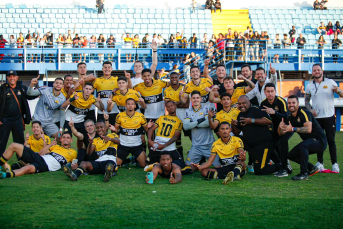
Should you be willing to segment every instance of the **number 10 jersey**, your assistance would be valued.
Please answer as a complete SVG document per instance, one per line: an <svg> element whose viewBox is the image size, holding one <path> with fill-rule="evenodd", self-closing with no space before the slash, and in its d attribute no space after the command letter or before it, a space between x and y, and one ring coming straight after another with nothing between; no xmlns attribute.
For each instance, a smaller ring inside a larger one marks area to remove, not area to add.
<svg viewBox="0 0 343 229"><path fill-rule="evenodd" d="M155 124L158 126L156 135L155 140L155 142L157 142L160 144L164 144L170 140L175 134L176 130L177 131L181 132L182 128L182 122L177 116L173 116L168 115L164 116L160 116L156 121ZM171 151L176 150L176 146L175 142L171 144L163 149L163 151Z"/></svg>

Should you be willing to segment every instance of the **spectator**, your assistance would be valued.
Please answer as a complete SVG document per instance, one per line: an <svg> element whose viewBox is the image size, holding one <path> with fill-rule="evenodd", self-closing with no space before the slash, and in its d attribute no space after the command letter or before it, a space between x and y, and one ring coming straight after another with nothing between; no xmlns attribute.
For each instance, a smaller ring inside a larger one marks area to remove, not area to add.
<svg viewBox="0 0 343 229"><path fill-rule="evenodd" d="M180 44L181 48L182 48L186 49L187 47L187 39L188 38L184 37L183 38L180 42Z"/></svg>
<svg viewBox="0 0 343 229"><path fill-rule="evenodd" d="M234 59L234 42L235 36L233 35L231 30L229 30L227 35L226 36L226 52L227 50L226 55L226 60L229 61Z"/></svg>
<svg viewBox="0 0 343 229"><path fill-rule="evenodd" d="M216 0L216 1L214 5L214 10L216 15L216 10L219 9L220 9L221 14L222 12L221 4L220 0Z"/></svg>
<svg viewBox="0 0 343 229"><path fill-rule="evenodd" d="M72 41L72 36L69 34L67 37L66 41L65 39L66 48L72 48L73 40ZM65 61L66 63L70 63L74 62L72 60L72 54L69 53L69 54L64 55L66 56Z"/></svg>
<svg viewBox="0 0 343 229"><path fill-rule="evenodd" d="M124 44L123 48L132 48L132 42L133 38L129 36L131 35L128 33L126 33L126 37L124 33L122 36L123 41L124 39ZM131 62L131 59L132 55L130 54L126 54L126 60L127 62Z"/></svg>
<svg viewBox="0 0 343 229"><path fill-rule="evenodd" d="M243 35L248 34L249 34L250 30L250 28L251 27L247 26L247 30L245 30Z"/></svg>
<svg viewBox="0 0 343 229"><path fill-rule="evenodd" d="M323 35L320 35L319 39L316 41L316 44L318 44L318 49L324 49L324 44L325 46L326 42L323 37ZM322 56L320 53L319 55L320 63L322 58Z"/></svg>
<svg viewBox="0 0 343 229"><path fill-rule="evenodd" d="M217 47L216 51L218 55L217 58L219 59L216 59L221 61L219 62L222 62L224 49L225 49L225 41L224 37L222 33L219 33L218 38L216 42L217 43Z"/></svg>
<svg viewBox="0 0 343 229"><path fill-rule="evenodd" d="M250 40L253 36L253 31L251 30L249 30L249 35L248 33Z"/></svg>
<svg viewBox="0 0 343 229"><path fill-rule="evenodd" d="M88 44L89 42L89 48L96 48L97 40L95 35L91 35L93 36L89 39ZM94 63L94 53L91 53L90 56L90 61L88 62L93 63Z"/></svg>
<svg viewBox="0 0 343 229"><path fill-rule="evenodd" d="M337 34L340 34L341 30L341 27L339 21L336 21L336 22L333 28L334 32L337 32Z"/></svg>
<svg viewBox="0 0 343 229"><path fill-rule="evenodd" d="M212 14L213 11L214 9L214 4L213 0L206 0L205 5L205 9L210 9Z"/></svg>
<svg viewBox="0 0 343 229"><path fill-rule="evenodd" d="M16 41L14 37L14 35L10 35L9 43L10 47L11 48L15 48Z"/></svg>
<svg viewBox="0 0 343 229"><path fill-rule="evenodd" d="M53 32L52 34L50 30L48 33L47 31L46 42L46 48L53 48L53 41L54 43L53 36ZM48 54L49 58L49 63L53 63L53 58L54 54Z"/></svg>
<svg viewBox="0 0 343 229"><path fill-rule="evenodd" d="M189 40L190 48L192 48L196 49L197 47L197 40L196 33L193 33L193 38L192 36Z"/></svg>
<svg viewBox="0 0 343 229"><path fill-rule="evenodd" d="M250 56L253 51L254 50L250 50L250 41L251 43L249 36L249 35L247 32L244 36L243 34L243 39L245 39L245 44L243 48L244 48L245 54L243 52L243 56L244 60L246 58L247 61L250 61L251 60L251 56Z"/></svg>
<svg viewBox="0 0 343 229"><path fill-rule="evenodd" d="M325 34L330 35L334 33L333 28L332 22L330 21L329 20L327 27L326 25L326 29L327 33Z"/></svg>
<svg viewBox="0 0 343 229"><path fill-rule="evenodd" d="M173 65L173 70L172 68L171 72L175 72L179 73L178 65L176 64Z"/></svg>
<svg viewBox="0 0 343 229"><path fill-rule="evenodd" d="M57 48L62 49L64 45L64 39L62 35L63 34L59 34L58 38L56 39L57 47ZM65 54L61 54L61 63L64 63L65 61Z"/></svg>
<svg viewBox="0 0 343 229"><path fill-rule="evenodd" d="M255 31L253 36L251 40L253 49L252 54L252 61L259 61L259 44L260 36L257 31Z"/></svg>
<svg viewBox="0 0 343 229"><path fill-rule="evenodd" d="M189 80L190 80L190 69L191 61L192 59L190 54L188 54L184 57L183 62L184 66L183 67L184 77Z"/></svg>
<svg viewBox="0 0 343 229"><path fill-rule="evenodd" d="M318 33L322 35L326 35L326 28L323 22L321 22L321 24L317 29Z"/></svg>
<svg viewBox="0 0 343 229"><path fill-rule="evenodd" d="M142 46L140 47L145 48L147 48L149 46L146 44L151 43L151 38L150 40L149 35L150 34L146 33L142 40Z"/></svg>
<svg viewBox="0 0 343 229"><path fill-rule="evenodd" d="M266 48L265 36L265 32L263 31L261 31L259 46L259 54L258 52L260 60L262 60L263 52L263 50L267 49Z"/></svg>
<svg viewBox="0 0 343 229"><path fill-rule="evenodd" d="M328 1L326 0L322 0L321 3L321 9L323 10L327 10L327 5L326 5Z"/></svg>
<svg viewBox="0 0 343 229"><path fill-rule="evenodd" d="M18 38L17 39L17 48L23 48L24 40L23 33L20 33ZM22 63L23 61L23 54L18 54L19 59L19 63Z"/></svg>
<svg viewBox="0 0 343 229"><path fill-rule="evenodd" d="M158 34L154 33L152 38L152 42L156 42L158 46L158 40L157 35Z"/></svg>
<svg viewBox="0 0 343 229"><path fill-rule="evenodd" d="M96 0L96 2L98 9L98 14L101 14L104 10L104 0Z"/></svg>
<svg viewBox="0 0 343 229"><path fill-rule="evenodd" d="M338 36L337 34L339 33L335 33L334 35L334 39L332 41L332 49L337 49L341 46L339 45L342 45L342 42L339 38L338 40ZM337 54L333 55L334 59L333 57L334 63L337 63L338 57L338 55Z"/></svg>
<svg viewBox="0 0 343 229"><path fill-rule="evenodd" d="M45 35L40 39L39 44L41 46L38 46L42 49L44 49L45 45L46 47L46 42L47 36ZM43 54L41 54L41 58L40 62L43 63L45 63L45 55Z"/></svg>
<svg viewBox="0 0 343 229"><path fill-rule="evenodd" d="M213 63L213 59L214 47L213 48L214 44L213 41L210 41L207 47L205 47L206 55L206 59L210 59Z"/></svg>
<svg viewBox="0 0 343 229"><path fill-rule="evenodd" d="M295 38L296 30L294 25L293 25L291 30L289 32L290 39L293 44L295 40Z"/></svg>
<svg viewBox="0 0 343 229"><path fill-rule="evenodd" d="M296 41L297 45L297 48L300 49L304 49L304 45L306 44L306 39L302 36L304 35L300 34ZM305 61L304 60L304 55L302 55L301 58L301 62Z"/></svg>
<svg viewBox="0 0 343 229"><path fill-rule="evenodd" d="M113 34L110 34L110 36L107 40L107 42L106 40L107 48L115 48L116 39L114 38ZM109 53L108 56L108 61L113 62L114 60L114 54Z"/></svg>
<svg viewBox="0 0 343 229"><path fill-rule="evenodd" d="M86 36L84 36L81 41L80 39L81 44L80 42L82 48L87 48L88 44L88 41ZM84 56L84 60L83 62L86 63L86 56L89 54L84 53L83 56ZM81 55L80 58L80 62L82 62L82 57Z"/></svg>
<svg viewBox="0 0 343 229"><path fill-rule="evenodd" d="M33 48L37 48L37 45L39 41L39 32L37 32L37 36L35 32L34 32L31 39L32 39L33 43ZM36 59L35 63L38 63L38 54L34 54L32 55L36 57Z"/></svg>
<svg viewBox="0 0 343 229"><path fill-rule="evenodd" d="M282 44L284 49L290 49L291 44L291 40L287 37L287 34L284 34L284 39L283 37ZM283 63L288 63L288 54L284 54L283 57Z"/></svg>
<svg viewBox="0 0 343 229"><path fill-rule="evenodd" d="M98 44L98 48L104 48L104 47L106 40L104 36L102 35L104 34L100 34L98 40L97 39ZM104 54L99 53L98 56L99 58L99 62L102 63L103 63L104 59Z"/></svg>
<svg viewBox="0 0 343 229"><path fill-rule="evenodd" d="M26 48L32 48L33 46L32 47L33 43L32 38L30 34L28 34L24 42ZM27 54L27 63L31 63L32 62L31 55L32 54Z"/></svg>
<svg viewBox="0 0 343 229"><path fill-rule="evenodd" d="M0 34L0 48L5 48L5 44L8 43L7 40L4 39L2 34L1 36ZM3 59L4 55L4 54L0 54L0 64Z"/></svg>
<svg viewBox="0 0 343 229"><path fill-rule="evenodd" d="M73 48L79 48L80 44L80 39L79 34L75 34L75 36L72 40L73 46ZM68 36L70 35L71 36L69 33Z"/></svg>
<svg viewBox="0 0 343 229"><path fill-rule="evenodd" d="M203 48L206 48L208 46L209 40L207 37L207 33L204 33L203 39L202 39L200 43L201 43Z"/></svg>
<svg viewBox="0 0 343 229"><path fill-rule="evenodd" d="M276 36L274 42L274 49L280 49L281 47L282 42L281 41L279 38L279 34L276 34ZM273 60L274 63L280 63L279 60L279 54L275 54Z"/></svg>
<svg viewBox="0 0 343 229"><path fill-rule="evenodd" d="M215 34L212 34L212 36L210 40L211 41L212 41L215 46L217 39Z"/></svg>
<svg viewBox="0 0 343 229"><path fill-rule="evenodd" d="M320 2L318 1L320 0L315 0L314 4L313 5L314 10L322 10L322 6Z"/></svg>
<svg viewBox="0 0 343 229"><path fill-rule="evenodd" d="M181 36L179 32L176 33L176 39L179 43L182 39L184 34L184 30L182 28Z"/></svg>
<svg viewBox="0 0 343 229"><path fill-rule="evenodd" d="M164 45L164 40L160 34L158 34L156 41L156 42L158 46L158 48L165 48L163 47Z"/></svg>
<svg viewBox="0 0 343 229"><path fill-rule="evenodd" d="M194 12L197 11L196 1L194 0L192 0L192 13L196 13Z"/></svg>
<svg viewBox="0 0 343 229"><path fill-rule="evenodd" d="M133 42L133 48L137 48L135 49L139 48L139 43L140 39L139 41L139 36L140 35L136 34L135 35L132 42ZM137 61L138 59L138 52L135 56L134 54L134 61Z"/></svg>
<svg viewBox="0 0 343 229"><path fill-rule="evenodd" d="M168 48L176 48L177 46L177 41L172 33L171 35L168 42ZM173 63L175 61L177 61L173 59L175 59L175 54L169 54L170 62Z"/></svg>

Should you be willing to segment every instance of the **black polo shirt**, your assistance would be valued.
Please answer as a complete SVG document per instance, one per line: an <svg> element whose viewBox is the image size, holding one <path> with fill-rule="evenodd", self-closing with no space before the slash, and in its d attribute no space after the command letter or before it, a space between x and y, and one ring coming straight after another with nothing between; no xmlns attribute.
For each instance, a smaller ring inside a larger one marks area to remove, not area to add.
<svg viewBox="0 0 343 229"><path fill-rule="evenodd" d="M218 92L220 95L225 92L226 92L226 90L224 86L224 83L221 83L218 79L214 79L213 81L213 85L217 85L219 87ZM218 112L222 110L223 108L223 107L221 103L217 103L217 110Z"/></svg>
<svg viewBox="0 0 343 229"><path fill-rule="evenodd" d="M281 97L279 96L275 96L275 98L273 104L270 104L267 99L263 100L261 103L261 109L265 109L264 106L274 109L276 113L274 114L270 114L271 119L273 123L273 127L272 128L275 133L277 133L277 130L279 125L282 120L283 117L285 119L289 116L287 104L285 100Z"/></svg>
<svg viewBox="0 0 343 229"><path fill-rule="evenodd" d="M310 133L298 133L302 139L303 140L305 140L313 138L322 140L326 139L326 136L323 130L318 123L311 112L305 109L299 108L295 117L291 114L285 119L285 124L288 125L290 121L293 127L303 127L305 122L312 122L312 132Z"/></svg>
<svg viewBox="0 0 343 229"><path fill-rule="evenodd" d="M19 88L18 85L14 88L12 89L16 96L18 100L18 103L16 100L8 84L4 85L2 85L6 87L6 91L5 106L4 110L3 115L2 117L10 120L16 120L21 118L21 114L18 104L19 101L20 107L22 107L22 92Z"/></svg>
<svg viewBox="0 0 343 229"><path fill-rule="evenodd" d="M238 87L245 87L249 85L244 81L242 82L241 82L237 84L234 85L235 90ZM256 96L254 97L250 100L250 101L252 105L260 106L259 105L259 103ZM255 84L256 84L257 80L253 77L251 81Z"/></svg>
<svg viewBox="0 0 343 229"><path fill-rule="evenodd" d="M251 106L247 112L245 113L240 113L237 118L238 122L237 128L242 131L243 131L243 140L244 144L247 144L252 146L267 142L272 141L272 136L267 125L248 124L243 126L240 122L240 117L247 118L252 118L256 119L265 118L269 120L271 120L268 114L260 109L259 107L255 106Z"/></svg>

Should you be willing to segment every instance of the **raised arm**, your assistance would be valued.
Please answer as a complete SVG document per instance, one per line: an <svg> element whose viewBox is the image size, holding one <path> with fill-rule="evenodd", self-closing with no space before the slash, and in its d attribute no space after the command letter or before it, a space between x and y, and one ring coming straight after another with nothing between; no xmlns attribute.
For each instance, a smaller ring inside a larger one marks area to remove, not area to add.
<svg viewBox="0 0 343 229"><path fill-rule="evenodd" d="M84 139L84 135L82 133L78 132L76 128L74 127L74 123L72 119L72 117L70 121L69 120L69 125L74 136L76 136L78 140L82 141Z"/></svg>
<svg viewBox="0 0 343 229"><path fill-rule="evenodd" d="M57 144L56 139L55 140L50 143L52 144L47 145L40 150L39 155L42 156L47 154L51 151L49 151L50 147L51 147Z"/></svg>
<svg viewBox="0 0 343 229"><path fill-rule="evenodd" d="M98 101L94 103L95 106L102 111L104 110L104 106L100 98L100 93L98 93L97 100Z"/></svg>
<svg viewBox="0 0 343 229"><path fill-rule="evenodd" d="M246 87L245 88L245 93L247 93L251 91L255 88L255 84L251 81L243 76L244 75L240 75L239 74L238 79L243 80L245 81L248 86Z"/></svg>
<svg viewBox="0 0 343 229"><path fill-rule="evenodd" d="M204 62L205 65L204 66L203 74L205 78L207 78L213 82L213 80L211 76L209 74L209 69L208 67L210 63L210 60L208 59L207 58Z"/></svg>
<svg viewBox="0 0 343 229"><path fill-rule="evenodd" d="M151 72L152 77L155 73L157 66L158 62L157 53L157 47L158 47L156 42L154 38L150 46L152 50L152 64L150 68Z"/></svg>
<svg viewBox="0 0 343 229"><path fill-rule="evenodd" d="M40 95L40 91L38 90L34 90L34 87L37 83L38 85L38 80L40 77L40 76L39 74L37 78L33 78L31 81L30 85L27 91L27 95L32 96L38 96Z"/></svg>

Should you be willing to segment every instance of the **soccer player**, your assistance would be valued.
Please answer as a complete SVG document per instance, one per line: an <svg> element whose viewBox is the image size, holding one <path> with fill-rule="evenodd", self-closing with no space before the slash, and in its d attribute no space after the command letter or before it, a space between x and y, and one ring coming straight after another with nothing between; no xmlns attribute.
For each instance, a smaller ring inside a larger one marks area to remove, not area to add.
<svg viewBox="0 0 343 229"><path fill-rule="evenodd" d="M61 90L62 94L67 98L65 99L69 99L72 94L73 94L75 90L74 87L74 83L73 76L71 75L65 75L64 78L64 85L62 89Z"/></svg>
<svg viewBox="0 0 343 229"><path fill-rule="evenodd" d="M334 93L338 94L341 97L343 97L343 92L338 86L336 82L332 79L324 78L323 74L323 70L319 64L315 64L312 68L312 73L314 78L313 83L309 83L306 88L305 101L305 105L308 110L312 113L321 127L325 132L327 138L332 165L332 171L338 172L340 171L339 166L337 163L337 152L335 140L336 126L335 116L334 99ZM317 154L318 161L316 165L320 170L324 170L323 157L323 152ZM310 101L312 98L312 108L311 106Z"/></svg>
<svg viewBox="0 0 343 229"><path fill-rule="evenodd" d="M113 95L111 99L108 99L107 104L107 110L108 112L112 111L113 107L117 106L120 112L122 112L126 110L126 101L129 97L130 98L134 99L136 103L138 103L144 110L146 107L146 105L144 101L141 97L139 93L133 89L129 89L128 86L128 79L124 77L119 77L117 81L119 90L116 90L115 94ZM138 110L138 105L136 109Z"/></svg>
<svg viewBox="0 0 343 229"><path fill-rule="evenodd" d="M54 82L53 87L42 87L37 90L34 90L34 86L38 83L39 75L37 78L33 78L27 92L28 96L36 96L41 95L37 103L33 117L33 121L39 121L42 125L44 133L58 140L59 142L59 135L62 133L65 120L65 110L61 106L66 100L65 96L60 92L63 87L63 78L56 78ZM59 121L60 126L59 127L53 122L54 114L55 110L60 110Z"/></svg>
<svg viewBox="0 0 343 229"><path fill-rule="evenodd" d="M273 124L269 116L266 112L262 111L257 106L251 106L249 99L245 94L238 99L238 109L241 111L236 120L232 120L232 127L233 131L236 136L242 131L244 136L242 138L244 143L245 149L249 152L252 157L254 171L256 175L265 175L270 174L279 170L281 166L278 164L269 165L270 155L273 148L273 143L271 134L269 130L268 125Z"/></svg>
<svg viewBox="0 0 343 229"><path fill-rule="evenodd" d="M91 94L93 91L93 84L89 82L86 82L83 88L83 90L84 91L75 93L71 96L69 100L67 100L63 103L62 108L66 108L69 104L70 105L66 113L66 121L64 127L66 129L71 133L71 131L70 127L68 123L71 119L72 117L74 124L75 128L82 134L86 134L85 128L84 125L85 118L90 109L93 103L99 110L104 110L104 107L100 99L100 96L97 97L97 99Z"/></svg>
<svg viewBox="0 0 343 229"><path fill-rule="evenodd" d="M214 141L213 133L209 126L208 116L209 108L201 105L202 98L200 92L195 90L191 94L191 99L192 107L186 111L186 117L183 121L184 128L187 130L191 130L192 138L192 146L189 152L187 157L186 164L193 166L192 163L195 164L199 163L203 156L207 159L211 156L211 147ZM217 156L212 164L215 166L220 166L219 159Z"/></svg>
<svg viewBox="0 0 343 229"><path fill-rule="evenodd" d="M104 106L105 111L109 111L109 121L111 125L115 125L115 119L119 112L118 108L116 104L113 104L112 108L111 110L107 109L108 101L109 100L111 100L113 94L112 91L117 88L118 88L118 81L117 83L118 78L117 76L115 77L111 76L113 68L112 67L112 63L108 61L107 61L103 63L103 67L102 69L103 73L103 77L100 77L95 80L93 85L96 90L98 95L100 94L100 97L102 102ZM98 110L98 114L97 119L100 120L104 120L103 114L102 110ZM127 83L128 81L128 88L132 88L132 82L131 84L130 74L128 74ZM125 70L124 69L125 77L127 74Z"/></svg>
<svg viewBox="0 0 343 229"><path fill-rule="evenodd" d="M275 85L271 83L267 83L264 88L264 92L267 98L261 102L261 106L265 109L260 109L270 115L272 121L271 130L272 135L273 139L273 146L274 150L271 154L271 160L274 162L279 163L281 158L282 167L279 171L275 176L280 177L284 177L288 176L288 173L292 173L292 169L290 165L287 161L288 147L288 140L292 137L293 133L289 133L281 137L278 133L278 127L283 118L287 118L289 114L286 102L282 97L276 95L276 89ZM277 153L276 155L275 150Z"/></svg>
<svg viewBox="0 0 343 229"><path fill-rule="evenodd" d="M222 184L227 184L235 180L240 180L245 174L246 166L244 162L246 157L242 140L239 138L234 136L230 136L231 128L229 122L222 122L219 127L220 139L214 142L211 149L211 155L205 163L201 165L197 164L194 165L197 169L201 171L201 175L209 179L225 179ZM209 168L214 161L218 155L220 162L222 166L217 168Z"/></svg>
<svg viewBox="0 0 343 229"><path fill-rule="evenodd" d="M103 121L96 122L96 132L99 137L91 138L89 135L89 144L87 148L87 154L92 155L95 151L98 158L93 161L82 161L79 166L76 164L71 166L75 169L75 173L69 166L64 166L63 169L64 173L73 181L77 181L80 176L84 173L87 172L91 174L104 174L104 178L103 181L106 182L111 178L116 167L116 159L117 149L119 142L118 136L114 133L107 134L107 127Z"/></svg>
<svg viewBox="0 0 343 229"><path fill-rule="evenodd" d="M253 70L252 72L251 68L249 64L243 64L241 67L241 75L242 75L249 80L255 84L256 84L257 80L253 77L252 76ZM244 81L234 85L234 88L244 87L248 86L246 82ZM259 106L257 105L259 105L256 96L250 99L251 104Z"/></svg>
<svg viewBox="0 0 343 229"><path fill-rule="evenodd" d="M311 112L305 109L299 108L299 101L297 96L292 95L288 97L287 104L288 108L291 114L285 119L281 121L278 130L279 135L283 135L289 132L297 132L303 141L294 147L288 154L288 159L300 164L300 173L292 178L292 180L308 180L308 176L312 176L319 172L319 168L315 166L309 162L309 155L311 154L324 152L327 147L327 140L324 132Z"/></svg>
<svg viewBox="0 0 343 229"><path fill-rule="evenodd" d="M50 171L56 171L60 169L62 165L64 165L76 158L77 154L75 150L71 148L72 139L72 135L68 132L64 132L61 136L61 145L57 145L55 140L50 144L46 146L38 153L35 152L29 148L21 144L16 143L12 143L4 153L0 160L0 166L7 162L16 153L19 160L23 161L26 165L19 169L14 170L10 172L5 173L1 172L0 178L11 178L17 176L21 176L27 174L38 173Z"/></svg>
<svg viewBox="0 0 343 229"><path fill-rule="evenodd" d="M219 132L219 125L223 122L227 122L231 125L231 120L236 120L238 115L241 112L236 108L231 106L231 98L230 94L226 93L222 93L220 97L221 102L223 109L215 114L216 113L212 110L209 111L208 115L210 128L216 133L218 137L220 137ZM212 118L214 118L213 122Z"/></svg>
<svg viewBox="0 0 343 229"><path fill-rule="evenodd" d="M119 113L116 119L115 129L117 134L119 133L120 139L120 143L118 147L117 160L117 165L120 167L130 153L132 154L140 165L143 169L146 165L146 156L145 151L142 144L143 144L142 140L141 135L144 134L144 130L148 133L148 124L144 115L140 113L135 111L136 103L134 99L128 98L126 101L126 111Z"/></svg>

